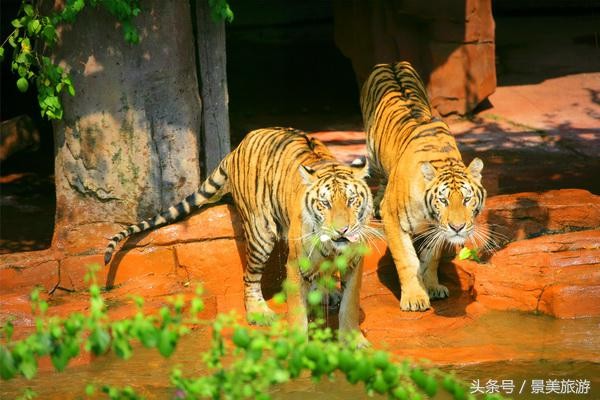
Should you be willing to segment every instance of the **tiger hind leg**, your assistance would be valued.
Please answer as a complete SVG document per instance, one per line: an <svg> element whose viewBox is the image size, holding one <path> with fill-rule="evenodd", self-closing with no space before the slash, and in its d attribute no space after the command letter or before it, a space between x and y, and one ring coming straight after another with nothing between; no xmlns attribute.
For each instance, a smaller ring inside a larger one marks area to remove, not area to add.
<svg viewBox="0 0 600 400"><path fill-rule="evenodd" d="M244 297L246 312L246 319L249 324L265 326L271 324L277 315L267 304L262 293L261 280L266 264L275 245L275 236L268 241L252 239L247 233L247 261L244 273Z"/></svg>

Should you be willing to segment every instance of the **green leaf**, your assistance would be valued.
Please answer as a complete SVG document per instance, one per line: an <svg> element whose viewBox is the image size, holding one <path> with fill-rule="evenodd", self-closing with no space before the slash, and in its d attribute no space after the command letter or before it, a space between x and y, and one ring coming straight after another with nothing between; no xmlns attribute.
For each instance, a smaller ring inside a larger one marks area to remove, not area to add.
<svg viewBox="0 0 600 400"><path fill-rule="evenodd" d="M409 394L407 390L403 387L401 386L397 386L392 392L393 399L394 398L400 400L408 400L409 398Z"/></svg>
<svg viewBox="0 0 600 400"><path fill-rule="evenodd" d="M87 346L95 355L99 355L105 353L109 346L111 338L107 330L106 330L100 326L96 326L91 332L90 336L88 337Z"/></svg>
<svg viewBox="0 0 600 400"><path fill-rule="evenodd" d="M3 329L4 339L8 342L11 340L14 329L14 327L12 322L10 319L4 324Z"/></svg>
<svg viewBox="0 0 600 400"><path fill-rule="evenodd" d="M236 327L233 334L233 338L232 339L234 344L238 347L243 348L247 348L250 343L251 340L247 329L242 327Z"/></svg>
<svg viewBox="0 0 600 400"><path fill-rule="evenodd" d="M19 370L23 375L27 379L31 379L36 375L37 371L37 363L35 359L32 355L29 354L26 358L22 359L20 364L19 366Z"/></svg>
<svg viewBox="0 0 600 400"><path fill-rule="evenodd" d="M72 7L74 11L78 13L78 12L82 11L85 6L85 4L84 0L76 0L72 3Z"/></svg>
<svg viewBox="0 0 600 400"><path fill-rule="evenodd" d="M32 5L28 4L26 4L23 9L26 15L30 17L32 17L34 14L34 10Z"/></svg>
<svg viewBox="0 0 600 400"><path fill-rule="evenodd" d="M338 269L342 273L346 271L348 265L348 261L347 257L343 256L339 256L335 258L334 263L335 265Z"/></svg>
<svg viewBox="0 0 600 400"><path fill-rule="evenodd" d="M42 36L48 45L49 44L54 44L56 41L57 37L55 27L52 25L45 25L42 32Z"/></svg>
<svg viewBox="0 0 600 400"><path fill-rule="evenodd" d="M86 396L90 397L94 395L96 390L96 388L94 384L89 383L89 384L86 385L85 392Z"/></svg>
<svg viewBox="0 0 600 400"><path fill-rule="evenodd" d="M166 358L170 356L173 352L175 348L177 338L176 333L171 331L168 329L164 329L160 332L158 344L158 349L161 355Z"/></svg>
<svg viewBox="0 0 600 400"><path fill-rule="evenodd" d="M313 306L319 305L321 303L323 296L322 292L318 291L312 291L308 293L308 303Z"/></svg>
<svg viewBox="0 0 600 400"><path fill-rule="evenodd" d="M25 92L28 90L29 84L28 80L26 78L22 77L18 79L16 84L19 91L24 93Z"/></svg>
<svg viewBox="0 0 600 400"><path fill-rule="evenodd" d="M387 368L389 364L389 356L386 352L382 351L376 351L373 356L373 360L375 367L376 367L383 370Z"/></svg>
<svg viewBox="0 0 600 400"><path fill-rule="evenodd" d="M113 348L117 356L123 359L129 359L133 353L131 344L125 338L119 337L120 338L114 340L113 343Z"/></svg>
<svg viewBox="0 0 600 400"><path fill-rule="evenodd" d="M305 272L309 270L311 266L311 260L307 257L302 257L298 260L298 264L301 271Z"/></svg>
<svg viewBox="0 0 600 400"><path fill-rule="evenodd" d="M4 346L0 346L0 377L4 380L8 380L14 377L16 373L15 363L11 352Z"/></svg>
<svg viewBox="0 0 600 400"><path fill-rule="evenodd" d="M16 48L17 46L16 41L15 41L18 36L19 32L19 30L17 29L9 36L8 41L11 46L11 47Z"/></svg>
<svg viewBox="0 0 600 400"><path fill-rule="evenodd" d="M3 47L0 47L0 62L3 61L4 57L4 53L5 51Z"/></svg>
<svg viewBox="0 0 600 400"><path fill-rule="evenodd" d="M69 357L68 352L66 352L64 348L60 347L58 347L56 352L52 354L51 355L51 359L52 363L56 370L60 372L63 371L68 364L69 360Z"/></svg>
<svg viewBox="0 0 600 400"><path fill-rule="evenodd" d="M30 21L27 26L27 29L30 35L36 35L40 32L41 28L41 25L39 21L40 20L34 19Z"/></svg>
<svg viewBox="0 0 600 400"><path fill-rule="evenodd" d="M477 262L480 262L480 260L477 253L477 249L471 249L467 247L463 247L460 251L458 255L458 256L460 260L466 260L468 259L473 260Z"/></svg>
<svg viewBox="0 0 600 400"><path fill-rule="evenodd" d="M273 301L277 304L284 304L286 301L286 297L285 293L281 292L277 293L273 296Z"/></svg>

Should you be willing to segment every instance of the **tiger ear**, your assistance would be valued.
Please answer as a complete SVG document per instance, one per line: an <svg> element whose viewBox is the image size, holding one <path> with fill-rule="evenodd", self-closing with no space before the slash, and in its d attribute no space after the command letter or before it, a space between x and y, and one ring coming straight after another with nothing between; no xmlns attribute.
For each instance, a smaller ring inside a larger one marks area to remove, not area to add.
<svg viewBox="0 0 600 400"><path fill-rule="evenodd" d="M481 172L484 166L484 164L482 160L476 157L471 162L468 167L468 170L473 179L480 183L481 180Z"/></svg>
<svg viewBox="0 0 600 400"><path fill-rule="evenodd" d="M309 185L310 185L315 181L315 177L314 176L315 170L312 168L301 164L298 169L301 176L304 184Z"/></svg>
<svg viewBox="0 0 600 400"><path fill-rule="evenodd" d="M429 162L425 161L420 164L421 174L422 172L424 179L428 182L432 181L435 177L437 172L436 171L435 167Z"/></svg>
<svg viewBox="0 0 600 400"><path fill-rule="evenodd" d="M352 161L350 165L351 169L352 167L354 177L358 179L364 179L369 176L369 165L368 161L365 156L361 158L358 158Z"/></svg>

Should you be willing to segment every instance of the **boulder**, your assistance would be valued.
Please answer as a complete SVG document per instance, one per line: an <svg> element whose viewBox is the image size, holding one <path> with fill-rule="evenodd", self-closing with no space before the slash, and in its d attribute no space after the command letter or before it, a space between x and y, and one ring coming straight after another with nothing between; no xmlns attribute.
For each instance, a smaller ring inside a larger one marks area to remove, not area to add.
<svg viewBox="0 0 600 400"><path fill-rule="evenodd" d="M427 87L432 105L443 116L468 113L496 89L494 20L490 0L456 0L439 3L416 1L405 1L361 0L350 2L335 0L334 5L334 28L335 40L342 53L351 60L360 88L375 64L402 61L410 61L420 74Z"/></svg>
<svg viewBox="0 0 600 400"><path fill-rule="evenodd" d="M560 189L540 193L530 192L493 196L487 200L484 210L478 220L480 224L488 225L491 230L499 233L504 241L510 241L536 237L547 234L600 228L600 197L585 190L577 189Z"/></svg>
<svg viewBox="0 0 600 400"><path fill-rule="evenodd" d="M556 234L514 242L499 250L485 263L454 259L444 269L444 274L454 276L463 289L470 290L477 301L491 309L540 312L561 318L600 316L600 229Z"/></svg>

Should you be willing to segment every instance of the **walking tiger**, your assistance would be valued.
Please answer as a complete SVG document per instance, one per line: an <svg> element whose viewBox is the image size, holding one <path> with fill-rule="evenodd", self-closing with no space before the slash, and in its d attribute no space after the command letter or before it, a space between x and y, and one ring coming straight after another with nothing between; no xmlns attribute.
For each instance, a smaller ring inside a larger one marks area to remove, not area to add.
<svg viewBox="0 0 600 400"><path fill-rule="evenodd" d="M482 211L487 193L481 183L482 160L476 158L465 168L455 141L446 124L433 116L424 85L417 73L407 61L397 63L376 65L362 88L360 101L367 138L368 157L373 173L382 179L382 189L375 199L375 207L379 209L388 243L401 282L401 296L400 305L402 310L421 311L430 308L430 299L444 298L449 295L448 289L438 282L437 269L444 243L463 244L468 237L479 234L474 224L474 218Z"/></svg>
<svg viewBox="0 0 600 400"><path fill-rule="evenodd" d="M287 240L289 251L287 266L287 278L300 288L298 292L288 294L288 308L291 322L307 330L306 296L312 279L316 276L321 260L334 257L351 243L364 242L375 230L368 226L372 209L372 197L364 178L368 172L367 164L346 166L336 160L322 142L292 128L269 128L256 130L247 134L238 147L226 156L195 193L153 218L130 226L111 238L105 253L105 263L109 263L117 243L130 235L173 222L205 204L219 200L225 193L231 193L242 220L246 240L247 262L244 274L244 294L247 320L251 323L269 322L275 315L266 303L261 290L261 279L265 265L278 239ZM340 331L358 331L361 341L366 341L359 330L359 293L362 269L362 257L358 256L349 261L349 268L342 278L343 291L339 314ZM301 271L296 261L301 257L308 257L313 268Z"/></svg>

